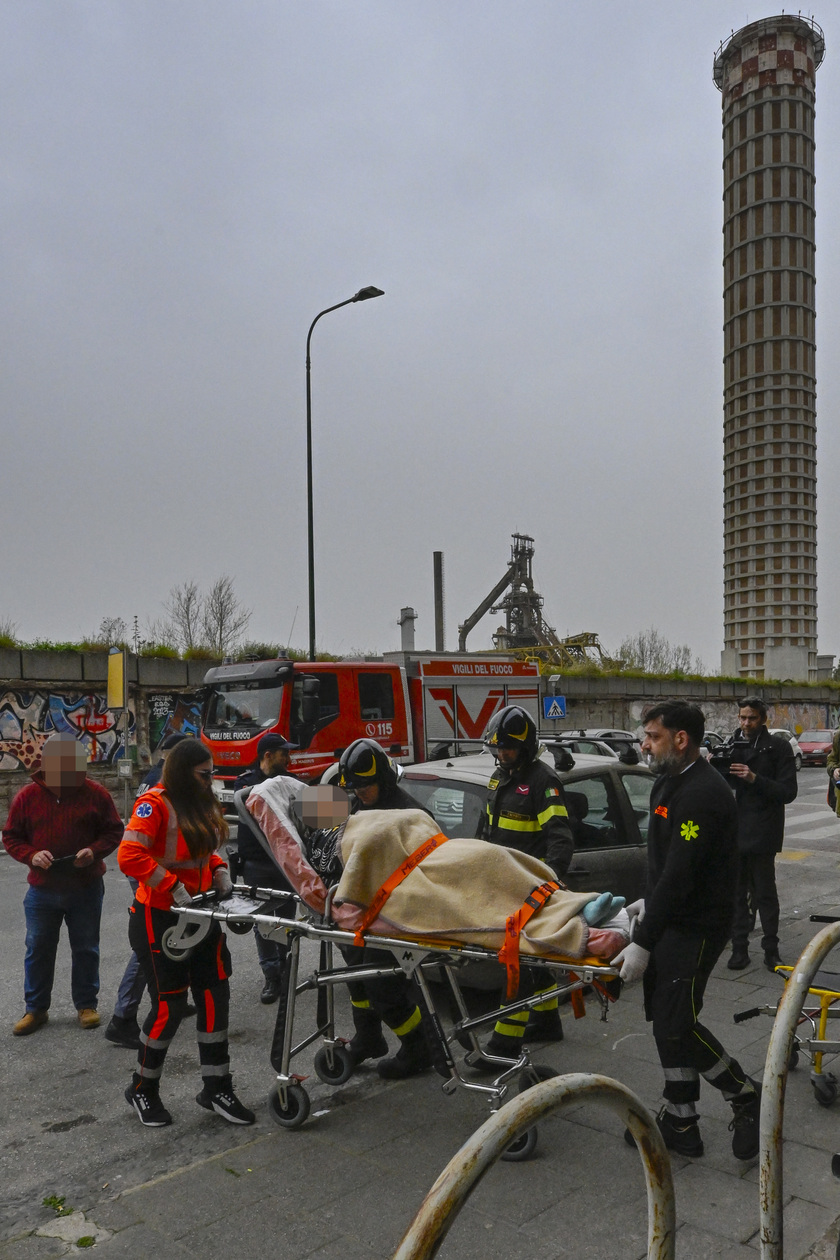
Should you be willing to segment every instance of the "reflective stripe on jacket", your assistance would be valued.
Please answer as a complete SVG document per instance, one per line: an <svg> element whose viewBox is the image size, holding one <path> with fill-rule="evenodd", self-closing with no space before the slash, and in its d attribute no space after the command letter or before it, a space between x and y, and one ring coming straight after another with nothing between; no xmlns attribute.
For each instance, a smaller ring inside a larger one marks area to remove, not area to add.
<svg viewBox="0 0 840 1260"><path fill-rule="evenodd" d="M568 868L573 854L573 840L562 785L556 775L539 759L523 767L508 771L500 766L489 782L484 837L489 841L527 853L545 862L562 878Z"/></svg>
<svg viewBox="0 0 840 1260"><path fill-rule="evenodd" d="M193 895L211 889L214 869L226 863L218 851L196 859L192 856L178 825L177 817L161 787L156 787L138 797L118 851L118 862L122 872L138 881L137 900L160 909L170 909L172 905L171 890L178 881Z"/></svg>

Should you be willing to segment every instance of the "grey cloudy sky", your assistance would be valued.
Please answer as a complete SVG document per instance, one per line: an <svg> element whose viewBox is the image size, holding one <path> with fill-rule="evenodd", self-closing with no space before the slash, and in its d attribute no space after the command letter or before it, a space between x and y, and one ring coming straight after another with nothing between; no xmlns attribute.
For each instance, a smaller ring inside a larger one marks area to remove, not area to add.
<svg viewBox="0 0 840 1260"><path fill-rule="evenodd" d="M514 529L535 536L535 580L558 632L597 631L608 649L651 622L717 668L722 640L722 289L720 97L710 78L714 50L731 29L778 11L731 4L449 0L4 0L0 9L0 350L3 384L0 610L25 637L75 638L95 631L104 616L157 617L172 584L232 574L257 638L282 642L307 643L304 350L307 327L318 311L373 283L387 296L325 316L312 337L319 646L340 652L397 648L399 607L416 606L418 646L433 644L432 550L446 553L447 646L455 647L461 622L504 572ZM836 361L840 275L840 28L825 5L826 60L817 77L817 161L820 651L839 651L837 568L840 364ZM485 617L469 646L486 647L498 618Z"/></svg>

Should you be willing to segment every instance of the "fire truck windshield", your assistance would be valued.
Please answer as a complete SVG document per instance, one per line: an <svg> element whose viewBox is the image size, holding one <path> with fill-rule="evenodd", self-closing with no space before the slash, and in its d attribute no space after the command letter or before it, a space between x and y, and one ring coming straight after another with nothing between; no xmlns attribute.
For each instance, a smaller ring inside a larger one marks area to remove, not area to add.
<svg viewBox="0 0 840 1260"><path fill-rule="evenodd" d="M214 730L227 731L238 729L254 732L272 727L278 722L284 684L272 679L266 681L218 683L212 684L207 697L204 719L205 732L212 738Z"/></svg>

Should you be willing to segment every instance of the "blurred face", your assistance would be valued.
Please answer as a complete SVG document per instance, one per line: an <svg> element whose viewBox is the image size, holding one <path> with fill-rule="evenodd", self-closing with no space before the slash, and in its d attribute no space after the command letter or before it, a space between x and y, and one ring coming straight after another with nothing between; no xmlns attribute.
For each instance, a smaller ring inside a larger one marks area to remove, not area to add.
<svg viewBox="0 0 840 1260"><path fill-rule="evenodd" d="M327 785L318 785L304 788L300 795L301 818L306 825L316 830L335 828L349 817L349 801L345 792L338 788Z"/></svg>
<svg viewBox="0 0 840 1260"><path fill-rule="evenodd" d="M742 707L739 711L739 723L741 730L748 738L752 738L759 730L763 724L763 720L758 711L750 707Z"/></svg>
<svg viewBox="0 0 840 1260"><path fill-rule="evenodd" d="M41 766L47 786L55 790L65 787L78 786L84 781L87 762L87 753L84 745L69 736L53 737L46 742L42 751Z"/></svg>

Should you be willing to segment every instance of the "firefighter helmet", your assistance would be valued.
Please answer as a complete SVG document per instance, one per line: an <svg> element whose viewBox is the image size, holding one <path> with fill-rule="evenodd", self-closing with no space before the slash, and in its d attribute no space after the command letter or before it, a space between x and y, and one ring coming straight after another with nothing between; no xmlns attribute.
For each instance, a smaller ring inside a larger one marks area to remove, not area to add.
<svg viewBox="0 0 840 1260"><path fill-rule="evenodd" d="M484 736L484 745L491 753L502 748L520 750L523 761L530 762L536 757L538 748L538 736L536 724L528 712L520 706L512 705L502 709L494 715L487 727Z"/></svg>
<svg viewBox="0 0 840 1260"><path fill-rule="evenodd" d="M398 777L395 764L382 747L374 739L362 738L355 741L344 750L339 760L338 786L346 790L352 790L375 784L386 789L395 785Z"/></svg>

